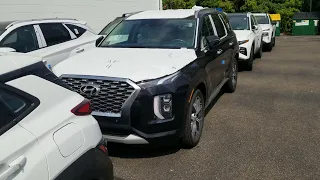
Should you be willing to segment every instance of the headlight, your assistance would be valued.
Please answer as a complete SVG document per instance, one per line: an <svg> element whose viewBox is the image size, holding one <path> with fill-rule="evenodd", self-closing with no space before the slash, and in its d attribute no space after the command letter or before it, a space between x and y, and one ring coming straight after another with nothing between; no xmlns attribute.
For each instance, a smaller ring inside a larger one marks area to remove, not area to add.
<svg viewBox="0 0 320 180"><path fill-rule="evenodd" d="M250 41L248 40L244 40L242 41L238 41L239 45L244 44Z"/></svg>
<svg viewBox="0 0 320 180"><path fill-rule="evenodd" d="M171 119L172 117L172 95L170 94L165 94L163 95L155 96L154 99L154 113L158 119L162 120L167 119Z"/></svg>

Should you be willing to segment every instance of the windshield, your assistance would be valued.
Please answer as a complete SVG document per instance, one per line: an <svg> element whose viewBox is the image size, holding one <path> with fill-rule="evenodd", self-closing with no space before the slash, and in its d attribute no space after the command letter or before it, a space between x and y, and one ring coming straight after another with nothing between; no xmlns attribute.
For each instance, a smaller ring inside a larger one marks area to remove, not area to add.
<svg viewBox="0 0 320 180"><path fill-rule="evenodd" d="M115 26L123 20L123 18L116 18L116 19L109 23L99 34L100 35L107 35L113 30Z"/></svg>
<svg viewBox="0 0 320 180"><path fill-rule="evenodd" d="M258 16L256 15L255 17L259 25L260 24L269 24L269 18L268 20L267 16Z"/></svg>
<svg viewBox="0 0 320 180"><path fill-rule="evenodd" d="M192 48L194 44L196 24L196 19L142 19L140 20L127 20L123 21L115 28L112 31L104 40L99 47L109 47L132 48Z"/></svg>
<svg viewBox="0 0 320 180"><path fill-rule="evenodd" d="M249 24L248 17L245 15L231 15L229 16L228 17L229 21L234 31L235 30L249 30L250 28L249 29Z"/></svg>
<svg viewBox="0 0 320 180"><path fill-rule="evenodd" d="M5 31L5 29L0 29L0 35L4 33Z"/></svg>

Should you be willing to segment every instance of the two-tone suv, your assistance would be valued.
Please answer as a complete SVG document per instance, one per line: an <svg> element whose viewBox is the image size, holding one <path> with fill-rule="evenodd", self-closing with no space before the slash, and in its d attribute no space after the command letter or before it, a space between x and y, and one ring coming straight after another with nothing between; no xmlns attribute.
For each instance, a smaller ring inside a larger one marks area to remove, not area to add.
<svg viewBox="0 0 320 180"><path fill-rule="evenodd" d="M276 27L274 22L272 22L270 15L267 13L256 13L252 14L254 15L258 23L261 27L263 31L263 45L267 51L272 51L272 50L275 45L276 38L275 35L276 31Z"/></svg>
<svg viewBox="0 0 320 180"><path fill-rule="evenodd" d="M132 15L120 22L97 46L70 58L53 68L53 72L65 82L73 91L77 92L91 100L93 108L93 116L97 119L105 138L109 141L130 144L145 144L175 139L180 140L188 147L193 147L198 144L201 136L204 122L205 109L216 96L222 88L229 92L235 92L237 81L237 59L239 55L239 47L235 34L221 13L213 9L197 7L192 9L176 10L157 10L140 12Z"/></svg>
<svg viewBox="0 0 320 180"><path fill-rule="evenodd" d="M10 179L19 180L76 180L81 179L90 180L94 179L113 180L113 166L111 161L108 157L107 150L97 121L90 115L92 110L90 102L80 95L56 84L55 85L54 76L43 63L40 58L17 53L0 53L0 154L0 180L6 180Z"/></svg>
<svg viewBox="0 0 320 180"><path fill-rule="evenodd" d="M253 61L255 57L260 58L262 57L262 30L260 26L258 24L254 16L250 13L228 13L228 18L231 25L237 37L238 42L240 47L239 62L245 65L246 70L247 70L251 71L253 67Z"/></svg>

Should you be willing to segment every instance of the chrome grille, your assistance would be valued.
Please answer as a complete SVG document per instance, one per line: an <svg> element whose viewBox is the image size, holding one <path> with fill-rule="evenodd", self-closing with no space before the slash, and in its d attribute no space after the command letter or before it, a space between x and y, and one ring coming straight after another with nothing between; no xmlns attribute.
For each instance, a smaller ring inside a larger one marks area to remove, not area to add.
<svg viewBox="0 0 320 180"><path fill-rule="evenodd" d="M124 80L115 80L101 79L97 79L74 77L61 77L62 81L68 85L72 90L80 94L91 101L92 105L93 112L97 114L98 113L104 113L112 115L120 115L122 106L125 102L135 90L129 83ZM83 91L84 86L93 86L99 89L95 94L88 92Z"/></svg>

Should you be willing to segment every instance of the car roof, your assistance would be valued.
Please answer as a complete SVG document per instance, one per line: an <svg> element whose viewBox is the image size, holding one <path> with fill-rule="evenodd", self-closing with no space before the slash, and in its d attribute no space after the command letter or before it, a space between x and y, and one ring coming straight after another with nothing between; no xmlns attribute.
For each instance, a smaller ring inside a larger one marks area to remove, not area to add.
<svg viewBox="0 0 320 180"><path fill-rule="evenodd" d="M42 60L40 57L37 57L23 54L23 53L10 52L6 53L1 53L0 51L0 60L1 58L0 65L0 75L5 74L12 71L22 68L27 66L38 62Z"/></svg>
<svg viewBox="0 0 320 180"><path fill-rule="evenodd" d="M12 21L8 24L7 25L5 29L7 29L12 26L19 25L37 24L38 23L66 23L85 24L83 25L88 24L84 21L80 21L76 19L68 18L47 18L45 19L36 19L22 20L18 20ZM0 22L0 24L2 23L4 24L9 22Z"/></svg>
<svg viewBox="0 0 320 180"><path fill-rule="evenodd" d="M228 16L232 16L241 15L248 15L252 13L248 12L246 13L227 13Z"/></svg>
<svg viewBox="0 0 320 180"><path fill-rule="evenodd" d="M269 14L265 13L253 13L253 15L258 16L267 16Z"/></svg>

